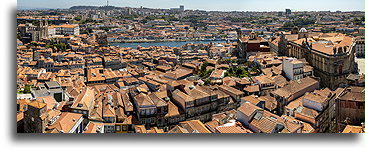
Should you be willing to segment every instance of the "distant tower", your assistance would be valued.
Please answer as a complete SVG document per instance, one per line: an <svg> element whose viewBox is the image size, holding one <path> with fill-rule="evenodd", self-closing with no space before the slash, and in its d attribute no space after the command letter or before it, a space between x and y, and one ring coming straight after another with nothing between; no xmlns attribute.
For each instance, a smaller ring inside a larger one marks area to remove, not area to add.
<svg viewBox="0 0 365 148"><path fill-rule="evenodd" d="M105 6L109 6L109 0L107 0L107 5Z"/></svg>
<svg viewBox="0 0 365 148"><path fill-rule="evenodd" d="M184 12L184 5L180 5L180 11L183 12Z"/></svg>
<svg viewBox="0 0 365 148"><path fill-rule="evenodd" d="M290 15L291 14L291 10L290 9L286 9L285 11L286 15Z"/></svg>
<svg viewBox="0 0 365 148"><path fill-rule="evenodd" d="M39 34L37 39L35 40L38 41L42 39L48 38L48 20L40 20L37 27L38 27L37 31L39 31Z"/></svg>

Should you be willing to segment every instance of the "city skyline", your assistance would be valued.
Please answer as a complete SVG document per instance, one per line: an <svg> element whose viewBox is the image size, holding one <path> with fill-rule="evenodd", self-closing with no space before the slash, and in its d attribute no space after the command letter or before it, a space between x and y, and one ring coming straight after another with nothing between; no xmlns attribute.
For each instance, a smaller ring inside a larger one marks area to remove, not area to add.
<svg viewBox="0 0 365 148"><path fill-rule="evenodd" d="M213 0L208 2L207 0L196 1L190 0L157 0L153 1L141 0L133 1L135 0L109 0L109 6L126 7L135 7L157 8L161 8L166 9L179 7L179 5L184 5L186 9L194 10L198 9L200 10L215 11L283 11L286 9L291 9L294 11L359 11L364 10L364 1L359 0L339 1L323 0L321 1L309 0L304 3L298 1L284 0L280 1L276 0L274 1L266 0L254 1L242 0L244 1L236 0L231 0L230 3L224 2L217 0ZM92 0L87 0L87 2L82 0L68 0L56 1L48 4L46 0L18 0L18 4L17 8L21 10L26 9L65 9L69 8L73 6L104 6L107 4L107 0L102 1Z"/></svg>
<svg viewBox="0 0 365 148"><path fill-rule="evenodd" d="M41 9L29 11L17 11L16 19L17 57L16 79L17 91L17 133L196 133L365 133L364 120L364 72L365 48L364 44L365 24L363 11L342 11L357 3L346 5L338 1L334 2L309 0L304 3L258 1L232 1L224 3L215 0L190 2L192 0L157 0L153 3L142 0L131 3L115 4L116 0L90 1L79 3L79 0L39 4L42 0L33 0L32 4L39 7L55 5L61 7L76 6L71 9ZM201 10L208 9L218 9L226 11L192 11L190 4ZM324 8L332 5L333 11L316 11L316 5ZM303 11L309 4L314 5L309 11ZM234 7L244 9L247 11L233 11ZM140 9L138 5L143 2L142 6L149 9ZM116 8L102 6L117 6Z"/></svg>

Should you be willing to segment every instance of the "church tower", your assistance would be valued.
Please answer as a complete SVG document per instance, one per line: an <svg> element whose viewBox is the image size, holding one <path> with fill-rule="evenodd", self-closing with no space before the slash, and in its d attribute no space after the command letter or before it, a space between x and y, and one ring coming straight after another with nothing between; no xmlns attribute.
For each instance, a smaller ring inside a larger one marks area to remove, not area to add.
<svg viewBox="0 0 365 148"><path fill-rule="evenodd" d="M48 38L48 21L46 20L40 20L39 23L38 27L39 33L39 40Z"/></svg>

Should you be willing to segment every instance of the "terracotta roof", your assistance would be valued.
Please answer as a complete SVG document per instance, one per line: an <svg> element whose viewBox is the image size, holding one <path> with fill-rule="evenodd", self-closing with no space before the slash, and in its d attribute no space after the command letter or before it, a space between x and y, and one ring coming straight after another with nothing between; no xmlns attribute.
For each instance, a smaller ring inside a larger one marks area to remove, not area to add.
<svg viewBox="0 0 365 148"><path fill-rule="evenodd" d="M183 92L177 89L174 91L173 90L173 94L174 94L180 97L186 101L184 102L189 102L194 101L196 100Z"/></svg>
<svg viewBox="0 0 365 148"><path fill-rule="evenodd" d="M270 96L261 96L257 99L264 101L265 101L265 108L269 109L269 111L272 111L276 109L277 107L277 102L275 98Z"/></svg>
<svg viewBox="0 0 365 148"><path fill-rule="evenodd" d="M343 131L342 133L364 133L364 128L360 126L357 126L347 125Z"/></svg>
<svg viewBox="0 0 365 148"><path fill-rule="evenodd" d="M70 107L72 108L86 110L90 110L93 106L94 101L95 93L94 89L89 87L86 87L86 89L84 89L80 95L76 98L72 106Z"/></svg>
<svg viewBox="0 0 365 148"><path fill-rule="evenodd" d="M357 87L354 86L350 87L344 92L340 95L339 99L342 100L355 101L364 102L364 87Z"/></svg>
<svg viewBox="0 0 365 148"><path fill-rule="evenodd" d="M138 133L147 133L147 131L144 125L135 125L134 128L135 128L135 132Z"/></svg>
<svg viewBox="0 0 365 148"><path fill-rule="evenodd" d="M215 70L211 73L210 77L213 78L223 78L224 76L224 74L226 70Z"/></svg>
<svg viewBox="0 0 365 148"><path fill-rule="evenodd" d="M42 97L38 97L36 100L40 102L48 104L46 106L47 110L49 109L53 109L57 103L57 102L53 96L46 96Z"/></svg>
<svg viewBox="0 0 365 148"><path fill-rule="evenodd" d="M179 109L175 104L170 101L168 102L167 103L168 107L166 108L168 108L167 115L166 113L165 117L170 117L179 116L180 114Z"/></svg>
<svg viewBox="0 0 365 148"><path fill-rule="evenodd" d="M106 104L108 105L104 105L103 110L103 117L116 117L115 111L110 104Z"/></svg>
<svg viewBox="0 0 365 148"><path fill-rule="evenodd" d="M186 91L189 96L195 99L198 99L210 97L210 95L203 91L201 91L197 89L193 88L194 89L189 90L191 89L187 89Z"/></svg>
<svg viewBox="0 0 365 148"><path fill-rule="evenodd" d="M60 25L53 25L49 27L58 28L73 28L78 27L78 24L64 24Z"/></svg>
<svg viewBox="0 0 365 148"><path fill-rule="evenodd" d="M204 125L201 121L197 120L192 120L188 121L180 122L180 124L181 126L189 131L189 133L211 133Z"/></svg>
<svg viewBox="0 0 365 148"><path fill-rule="evenodd" d="M220 126L222 127L217 127L216 129L218 133L248 133L250 132L246 132L248 131L241 128L242 127L234 126Z"/></svg>
<svg viewBox="0 0 365 148"><path fill-rule="evenodd" d="M299 107L300 109L297 108L296 112L298 113L296 114L301 114L309 118L315 119L319 114L316 110L305 107Z"/></svg>
<svg viewBox="0 0 365 148"><path fill-rule="evenodd" d="M242 104L237 110L241 112L248 117L249 117L255 113L256 111L261 110L262 110L262 109L249 102L244 102L246 103L242 103Z"/></svg>
<svg viewBox="0 0 365 148"><path fill-rule="evenodd" d="M237 95L241 95L245 94L241 91L229 86L225 85L222 85L218 87L224 90L229 91L229 92L234 94Z"/></svg>
<svg viewBox="0 0 365 148"><path fill-rule="evenodd" d="M327 96L322 96L317 94L311 93L307 93L303 96L303 100L304 99L314 102L321 103L321 104L327 102L328 100Z"/></svg>
<svg viewBox="0 0 365 148"><path fill-rule="evenodd" d="M167 132L170 133L188 133L190 132L186 129L178 125L176 126Z"/></svg>
<svg viewBox="0 0 365 148"><path fill-rule="evenodd" d="M219 126L219 121L215 120L211 120L213 121L210 121L203 124L213 133L217 132L216 131L215 129L217 129L215 128Z"/></svg>
<svg viewBox="0 0 365 148"><path fill-rule="evenodd" d="M266 75L262 75L264 76L257 76L252 78L252 79L257 81L261 84L272 84L275 82Z"/></svg>
<svg viewBox="0 0 365 148"><path fill-rule="evenodd" d="M18 113L17 114L17 122L21 121L21 119L22 121L24 117L24 113L22 112Z"/></svg>
<svg viewBox="0 0 365 148"><path fill-rule="evenodd" d="M156 127L154 127L149 130L147 130L147 133L166 133L162 130L164 129L159 129Z"/></svg>
<svg viewBox="0 0 365 148"><path fill-rule="evenodd" d="M241 98L241 100L243 100L251 103L255 105L259 105L257 104L262 100L258 99L258 97L253 96L255 95L249 95L251 96L246 96Z"/></svg>
<svg viewBox="0 0 365 148"><path fill-rule="evenodd" d="M104 131L100 131L104 125L104 123L96 122L94 122L90 121L87 126L86 126L84 131L82 132L85 133L97 133L102 132Z"/></svg>
<svg viewBox="0 0 365 148"><path fill-rule="evenodd" d="M130 96L126 93L123 93L121 94L124 105L125 111L129 112L127 111L133 111L133 105L130 100L129 97Z"/></svg>
<svg viewBox="0 0 365 148"><path fill-rule="evenodd" d="M250 124L255 127L260 131L264 133L272 133L275 128L277 124L276 122L271 119L265 117L261 117L259 120L255 120L257 119L252 120Z"/></svg>
<svg viewBox="0 0 365 148"><path fill-rule="evenodd" d="M39 101L33 100L35 101L32 101L27 105L40 109L46 106L48 104L44 103L43 103Z"/></svg>
<svg viewBox="0 0 365 148"><path fill-rule="evenodd" d="M59 119L54 122L54 123L49 126L48 125L48 129L52 129L55 128L59 131L63 131L63 133L68 133L82 117L82 114L79 114L67 112L63 112L59 118Z"/></svg>
<svg viewBox="0 0 365 148"><path fill-rule="evenodd" d="M243 90L249 92L259 92L260 90L260 89L259 85L250 85L246 86Z"/></svg>
<svg viewBox="0 0 365 148"><path fill-rule="evenodd" d="M276 76L273 78L273 80L277 86L281 88L282 87L283 87L288 84L288 82L284 76L280 75Z"/></svg>
<svg viewBox="0 0 365 148"><path fill-rule="evenodd" d="M284 126L286 130L287 128L288 133L296 133L298 130L303 128L305 126L301 123L302 121L297 120L291 117L284 115L282 115L282 118L284 118Z"/></svg>
<svg viewBox="0 0 365 148"><path fill-rule="evenodd" d="M103 118L103 104L101 100L100 101L96 101L95 104L96 104L93 108L88 118L90 119L90 120L103 122L104 121Z"/></svg>
<svg viewBox="0 0 365 148"><path fill-rule="evenodd" d="M160 106L167 106L167 104L163 99L158 97L156 94L157 93L150 93L152 94L148 95L152 101L153 101L155 105L159 107Z"/></svg>
<svg viewBox="0 0 365 148"><path fill-rule="evenodd" d="M138 94L136 97L135 95L136 104L140 106L148 106L155 105L153 101L151 100L149 96L148 96L143 93Z"/></svg>
<svg viewBox="0 0 365 148"><path fill-rule="evenodd" d="M270 93L283 97L284 98L287 98L293 95L294 94L299 92L308 87L313 85L317 83L320 83L315 79L310 77L306 77L300 80L293 80L288 83L289 84ZM289 102L292 100L288 100ZM295 99L294 97L293 99Z"/></svg>

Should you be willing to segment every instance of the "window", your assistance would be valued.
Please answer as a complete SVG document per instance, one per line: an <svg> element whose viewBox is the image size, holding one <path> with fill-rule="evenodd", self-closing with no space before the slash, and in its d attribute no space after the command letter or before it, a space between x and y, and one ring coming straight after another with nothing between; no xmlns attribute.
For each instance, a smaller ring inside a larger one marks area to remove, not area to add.
<svg viewBox="0 0 365 148"><path fill-rule="evenodd" d="M149 109L147 110L146 111L146 115L150 115L151 114Z"/></svg>
<svg viewBox="0 0 365 148"><path fill-rule="evenodd" d="M127 131L127 125L123 125L122 128L123 131Z"/></svg>

